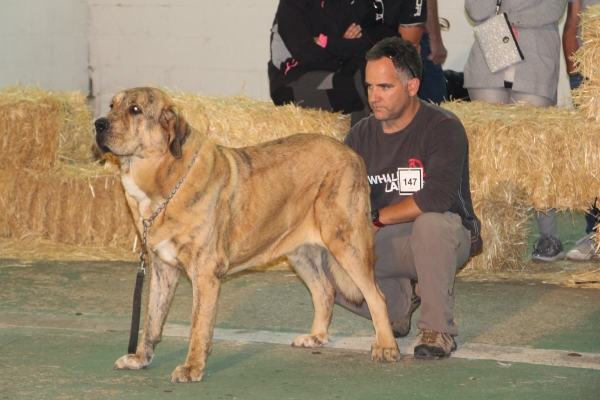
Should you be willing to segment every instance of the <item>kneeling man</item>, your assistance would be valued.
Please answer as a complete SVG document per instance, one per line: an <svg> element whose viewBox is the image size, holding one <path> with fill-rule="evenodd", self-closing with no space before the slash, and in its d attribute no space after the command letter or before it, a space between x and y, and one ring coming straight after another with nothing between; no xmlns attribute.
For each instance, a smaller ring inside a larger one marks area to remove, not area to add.
<svg viewBox="0 0 600 400"><path fill-rule="evenodd" d="M364 159L371 187L372 219L374 225L376 261L375 272L377 282L385 295L389 314L395 337L403 337L409 333L411 315L421 303L422 309L417 325L420 330L418 343L414 350L414 357L422 359L434 359L448 357L456 348L454 337L458 333L453 314L455 273L468 259L470 255L481 250L480 222L473 211L469 180L468 141L464 128L457 116L435 105L421 101L417 96L423 68L420 56L412 43L396 37L382 40L367 53L366 82L369 103L373 114L353 126L345 142ZM347 308L369 318L370 314L366 304L356 307L338 296L336 300Z"/></svg>

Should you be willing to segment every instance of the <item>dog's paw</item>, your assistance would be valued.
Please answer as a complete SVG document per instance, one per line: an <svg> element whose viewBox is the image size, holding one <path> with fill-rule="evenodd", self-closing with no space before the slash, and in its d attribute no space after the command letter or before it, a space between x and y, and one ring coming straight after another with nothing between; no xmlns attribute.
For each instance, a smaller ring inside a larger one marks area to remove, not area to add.
<svg viewBox="0 0 600 400"><path fill-rule="evenodd" d="M384 362L391 362L398 361L401 356L400 352L397 346L391 348L387 348L379 347L372 346L371 351L371 358L373 361Z"/></svg>
<svg viewBox="0 0 600 400"><path fill-rule="evenodd" d="M200 381L205 373L205 368L196 367L185 365L179 365L173 372L171 376L171 382L176 383L184 383Z"/></svg>
<svg viewBox="0 0 600 400"><path fill-rule="evenodd" d="M127 369L130 370L141 369L148 365L150 361L146 362L142 362L139 357L135 354L128 354L118 359L114 365L114 369L121 370Z"/></svg>
<svg viewBox="0 0 600 400"><path fill-rule="evenodd" d="M298 337L293 341L292 346L297 347L314 348L321 347L325 344L329 342L329 338L327 334L323 334L315 335L306 334Z"/></svg>

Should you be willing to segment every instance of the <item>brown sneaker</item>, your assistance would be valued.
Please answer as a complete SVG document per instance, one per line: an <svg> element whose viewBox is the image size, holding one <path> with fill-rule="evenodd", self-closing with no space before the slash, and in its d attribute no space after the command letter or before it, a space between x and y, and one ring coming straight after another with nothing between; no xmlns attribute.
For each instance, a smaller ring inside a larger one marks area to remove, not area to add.
<svg viewBox="0 0 600 400"><path fill-rule="evenodd" d="M417 345L414 349L414 357L420 359L425 359L429 360L449 357L451 352L457 349L456 343L452 335L425 329L421 329L419 336L419 341Z"/></svg>
<svg viewBox="0 0 600 400"><path fill-rule="evenodd" d="M411 327L411 317L415 310L419 307L421 303L421 299L419 295L419 290L417 281L411 279L411 283L413 292L411 298L411 303L408 314L398 320L391 322L393 334L395 338L399 338L407 336L410 331Z"/></svg>

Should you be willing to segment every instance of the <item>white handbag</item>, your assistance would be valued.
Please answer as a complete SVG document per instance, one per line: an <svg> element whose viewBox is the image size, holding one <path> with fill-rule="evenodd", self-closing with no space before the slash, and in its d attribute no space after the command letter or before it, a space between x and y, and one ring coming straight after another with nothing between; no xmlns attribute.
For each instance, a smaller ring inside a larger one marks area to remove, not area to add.
<svg viewBox="0 0 600 400"><path fill-rule="evenodd" d="M498 0L495 16L474 27L475 37L482 51L485 60L491 72L494 73L525 59L517 42L506 14L507 13L499 13L501 1Z"/></svg>

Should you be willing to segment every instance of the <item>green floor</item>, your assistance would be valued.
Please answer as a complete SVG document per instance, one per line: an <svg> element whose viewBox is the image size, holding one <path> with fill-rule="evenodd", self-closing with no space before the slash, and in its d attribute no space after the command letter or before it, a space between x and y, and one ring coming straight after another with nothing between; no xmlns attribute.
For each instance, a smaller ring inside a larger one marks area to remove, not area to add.
<svg viewBox="0 0 600 400"><path fill-rule="evenodd" d="M138 371L115 371L111 365L126 351L136 264L120 262L40 262L31 264L5 259L0 261L0 399L48 399L151 398L189 397L211 399L384 399L407 398L464 399L600 399L600 290L558 287L530 279L497 283L468 281L458 277L456 284L456 319L459 325L458 350L452 358L439 361L416 361L407 350L399 362L391 364L372 363L366 350L374 334L371 323L336 305L330 331L335 340L331 347L315 350L292 348L286 338L309 331L312 320L312 306L308 291L291 271L247 272L226 278L220 295L215 345L202 383L172 385L168 380L173 369L184 361L187 351L186 331L191 310L191 285L187 279L181 279L165 330L164 340L157 348L154 360L147 369ZM559 228L566 232L566 242L577 240L582 228L562 217ZM348 349L335 347L345 339L355 339L367 344ZM409 349L418 329L414 326L409 338L398 341L403 350ZM258 342L247 340L255 332L267 338ZM561 261L556 268L570 269L571 264ZM591 268L598 268L600 263L586 263Z"/></svg>

